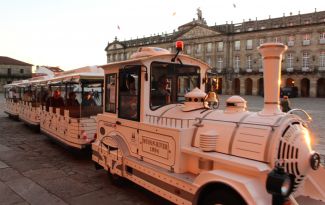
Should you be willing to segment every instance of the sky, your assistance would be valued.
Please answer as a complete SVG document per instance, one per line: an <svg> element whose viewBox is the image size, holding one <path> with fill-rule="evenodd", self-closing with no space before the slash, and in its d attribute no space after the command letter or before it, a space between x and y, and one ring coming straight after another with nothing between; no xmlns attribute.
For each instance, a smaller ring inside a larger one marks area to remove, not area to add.
<svg viewBox="0 0 325 205"><path fill-rule="evenodd" d="M6 56L35 65L58 66L64 70L68 70L91 65L102 65L106 63L106 54L104 50L108 42L112 42L116 38L122 41L163 33L171 33L180 26L189 22L194 18L197 18L197 8L201 9L203 17L209 26L229 23L240 23L244 20L255 19L259 20L278 17L285 15L289 16L291 11L293 15L299 14L310 13L316 11L325 11L325 0L319 0L300 1L294 0L226 0L222 1L217 0L108 0L0 0L0 56Z"/></svg>

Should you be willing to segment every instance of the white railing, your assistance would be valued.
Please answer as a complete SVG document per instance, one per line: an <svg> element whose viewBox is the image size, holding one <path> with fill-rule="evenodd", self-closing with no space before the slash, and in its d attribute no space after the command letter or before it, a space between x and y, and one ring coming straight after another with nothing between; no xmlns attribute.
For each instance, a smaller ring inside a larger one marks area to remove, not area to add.
<svg viewBox="0 0 325 205"><path fill-rule="evenodd" d="M310 45L310 40L303 40L303 45Z"/></svg>
<svg viewBox="0 0 325 205"><path fill-rule="evenodd" d="M285 71L289 72L293 72L294 68L290 67L285 69L287 70Z"/></svg>
<svg viewBox="0 0 325 205"><path fill-rule="evenodd" d="M288 46L294 46L294 41L288 41Z"/></svg>
<svg viewBox="0 0 325 205"><path fill-rule="evenodd" d="M312 71L311 68L307 67L302 67L302 71L305 72L311 72Z"/></svg>

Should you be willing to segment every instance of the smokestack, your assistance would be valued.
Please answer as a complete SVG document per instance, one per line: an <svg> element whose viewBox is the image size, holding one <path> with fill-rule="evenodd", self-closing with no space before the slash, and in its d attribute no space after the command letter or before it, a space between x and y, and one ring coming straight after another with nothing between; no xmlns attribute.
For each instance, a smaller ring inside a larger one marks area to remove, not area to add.
<svg viewBox="0 0 325 205"><path fill-rule="evenodd" d="M266 43L261 45L258 49L262 56L264 69L263 75L264 79L264 105L263 110L259 113L262 115L273 115L280 114L283 112L280 110L279 99L281 79L281 66L282 54L287 50L287 46L280 43Z"/></svg>

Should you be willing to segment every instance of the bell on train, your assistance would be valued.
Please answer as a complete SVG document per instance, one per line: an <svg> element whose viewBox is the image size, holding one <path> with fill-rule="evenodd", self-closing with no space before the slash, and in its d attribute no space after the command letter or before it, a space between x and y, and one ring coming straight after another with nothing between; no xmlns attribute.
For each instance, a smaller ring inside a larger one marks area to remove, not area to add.
<svg viewBox="0 0 325 205"><path fill-rule="evenodd" d="M207 102L218 102L217 97L215 92L211 91L208 93L208 95L206 99Z"/></svg>
<svg viewBox="0 0 325 205"><path fill-rule="evenodd" d="M209 107L215 109L217 109L219 106L219 101L215 92L211 91L207 94L207 96L205 100L207 102L208 102Z"/></svg>

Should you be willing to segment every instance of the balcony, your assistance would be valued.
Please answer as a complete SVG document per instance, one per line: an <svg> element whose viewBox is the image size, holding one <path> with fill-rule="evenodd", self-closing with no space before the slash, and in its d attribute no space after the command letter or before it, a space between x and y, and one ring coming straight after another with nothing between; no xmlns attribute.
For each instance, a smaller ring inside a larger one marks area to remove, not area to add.
<svg viewBox="0 0 325 205"><path fill-rule="evenodd" d="M312 69L308 67L302 67L302 72L312 72Z"/></svg>
<svg viewBox="0 0 325 205"><path fill-rule="evenodd" d="M321 39L319 41L320 44L325 44L325 38Z"/></svg>
<svg viewBox="0 0 325 205"><path fill-rule="evenodd" d="M239 73L240 69L239 68L235 68L237 69L234 69L234 73Z"/></svg>
<svg viewBox="0 0 325 205"><path fill-rule="evenodd" d="M288 45L289 47L294 46L294 41L288 41Z"/></svg>
<svg viewBox="0 0 325 205"><path fill-rule="evenodd" d="M246 71L248 73L252 73L252 69L251 68L247 68Z"/></svg>
<svg viewBox="0 0 325 205"><path fill-rule="evenodd" d="M290 67L285 69L287 70L286 71L289 73L293 72L294 70L294 68Z"/></svg>
<svg viewBox="0 0 325 205"><path fill-rule="evenodd" d="M320 67L319 66L318 71L324 72L325 71L325 67Z"/></svg>
<svg viewBox="0 0 325 205"><path fill-rule="evenodd" d="M264 69L263 68L259 68L258 71L261 73L263 73Z"/></svg>
<svg viewBox="0 0 325 205"><path fill-rule="evenodd" d="M302 45L306 46L309 45L310 45L310 40L303 40Z"/></svg>

